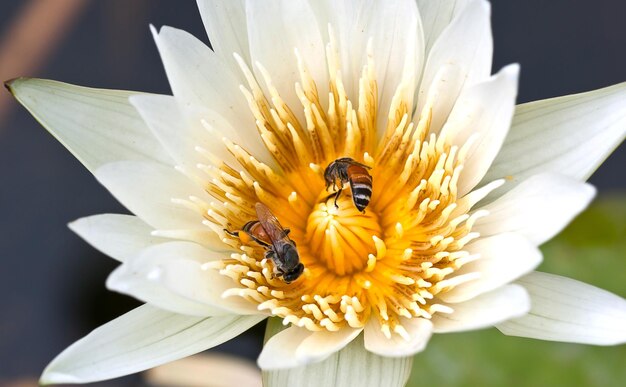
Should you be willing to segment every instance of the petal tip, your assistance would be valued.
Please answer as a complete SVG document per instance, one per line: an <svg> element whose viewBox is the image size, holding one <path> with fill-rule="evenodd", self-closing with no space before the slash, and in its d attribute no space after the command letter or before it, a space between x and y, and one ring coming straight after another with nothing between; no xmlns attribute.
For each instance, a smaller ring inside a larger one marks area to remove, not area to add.
<svg viewBox="0 0 626 387"><path fill-rule="evenodd" d="M31 79L32 78L24 77L16 77L18 78L14 78L4 81L3 83L5 88L15 97L16 95L16 91L20 84Z"/></svg>
<svg viewBox="0 0 626 387"><path fill-rule="evenodd" d="M519 74L521 67L519 63L512 63L502 68L503 73L511 77L517 77Z"/></svg>
<svg viewBox="0 0 626 387"><path fill-rule="evenodd" d="M584 186L584 192L590 203L597 194L597 190L595 186L591 184L587 183L585 183Z"/></svg>
<svg viewBox="0 0 626 387"><path fill-rule="evenodd" d="M56 384L75 384L83 382L83 381L73 375L61 372L52 371L44 370L44 371L39 380L39 386L46 386Z"/></svg>

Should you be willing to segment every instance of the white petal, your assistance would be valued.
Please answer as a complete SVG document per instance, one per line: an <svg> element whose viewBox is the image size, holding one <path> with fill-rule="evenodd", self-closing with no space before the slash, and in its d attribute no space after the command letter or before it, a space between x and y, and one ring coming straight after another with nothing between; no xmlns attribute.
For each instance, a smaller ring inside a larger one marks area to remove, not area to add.
<svg viewBox="0 0 626 387"><path fill-rule="evenodd" d="M605 159L626 137L626 83L589 92L523 104L517 107L511 129L498 156L482 181L487 182L508 175L512 180L504 189L493 193L500 195L531 176L543 172L552 172L566 175L582 181L586 180Z"/></svg>
<svg viewBox="0 0 626 387"><path fill-rule="evenodd" d="M422 25L426 51L427 54L431 49L434 43L443 31L451 22L466 6L469 0L440 0L436 1L428 0L417 0L418 7L422 21Z"/></svg>
<svg viewBox="0 0 626 387"><path fill-rule="evenodd" d="M231 115L235 115L248 106L245 99L238 89L239 80L213 51L203 43L189 33L175 28L164 26L158 32L152 27L152 32L164 65L174 96L185 102L190 102L200 106L207 106L220 111L231 111Z"/></svg>
<svg viewBox="0 0 626 387"><path fill-rule="evenodd" d="M95 171L95 176L121 203L140 218L153 227L159 229L207 229L202 223L203 218L200 213L186 208L179 204L173 203L172 199L186 199L193 196L209 201L207 193L185 176L171 167L165 167L154 163L142 162L121 161L104 165Z"/></svg>
<svg viewBox="0 0 626 387"><path fill-rule="evenodd" d="M231 314L258 314L256 306L239 297L222 298L222 294L226 289L240 287L230 277L224 276L214 269L204 270L202 264L223 258L223 254L210 251L194 243L186 242L169 242L146 248L137 255L130 258L110 275L107 281L107 288L127 294L153 305L177 313L199 316L205 316Z"/></svg>
<svg viewBox="0 0 626 387"><path fill-rule="evenodd" d="M233 71L238 71L238 66L233 57L233 53L238 53L247 63L251 63L250 60L245 9L245 0L231 0L227 1L219 0L197 0L200 13L212 47L216 54L225 62L229 63Z"/></svg>
<svg viewBox="0 0 626 387"><path fill-rule="evenodd" d="M362 3L368 9L363 13L370 18L366 23L364 43L371 37L379 96L379 111L377 124L379 135L384 134L392 100L402 81L405 92L412 94L416 87L420 77L424 59L424 43L422 34L421 21L415 0L401 0L392 2L386 1L376 2L372 4ZM408 106L413 106L413 95L404 100ZM351 74L345 74L348 78Z"/></svg>
<svg viewBox="0 0 626 387"><path fill-rule="evenodd" d="M530 310L530 299L528 294L524 288L518 285L507 285L500 288L462 303L447 305L455 310L450 314L437 313L433 316L432 321L434 325L434 333L440 333L464 331L479 329L489 327L515 317L518 317L526 313Z"/></svg>
<svg viewBox="0 0 626 387"><path fill-rule="evenodd" d="M233 166L237 165L237 162L220 138L225 137L236 143L242 143L240 137L234 128L216 113L206 110L182 104L172 96L158 95L138 95L130 98L130 102L138 111L147 124L176 163L190 170L196 170L196 166L200 163L204 164L221 165L221 161ZM212 159L208 159L197 151L197 146L210 153ZM202 119L211 126L207 129L202 123ZM215 119L210 121L210 116ZM214 129L213 134L209 129Z"/></svg>
<svg viewBox="0 0 626 387"><path fill-rule="evenodd" d="M372 44L372 57L379 90L379 131L384 131L388 114L389 103L399 84L400 80L406 77L405 68L414 78L411 83L418 82L425 56L420 17L414 0L386 1L369 0L363 1L310 1L324 39L329 39L325 33L328 23L332 27L337 44L338 60L346 93L353 103L358 100L358 79L368 60L367 46L370 39ZM416 89L413 84L410 89Z"/></svg>
<svg viewBox="0 0 626 387"><path fill-rule="evenodd" d="M489 216L478 219L472 230L479 232L483 237L503 232L513 232L521 234L533 243L539 245L550 239L563 229L575 216L585 209L595 195L595 190L593 186L563 175L552 173L544 173L528 178L493 202L482 208L489 211Z"/></svg>
<svg viewBox="0 0 626 387"><path fill-rule="evenodd" d="M347 345L362 331L359 329L345 328L335 332L331 332L326 330L313 332L301 327L293 326L271 337L264 346L258 360L258 364L261 369L268 370L291 368L319 362L327 358Z"/></svg>
<svg viewBox="0 0 626 387"><path fill-rule="evenodd" d="M446 92L441 94L436 101L436 106L433 110L437 120L447 117L462 89L488 78L491 72L493 45L490 24L490 6L488 2L480 0L470 0L440 34L430 50L424 69L424 73L418 93L418 105L417 112L420 113L425 105L427 92L436 79L441 68L445 66L451 66L457 68L460 75L447 80Z"/></svg>
<svg viewBox="0 0 626 387"><path fill-rule="evenodd" d="M272 77L272 82L285 102L292 108L301 106L295 92L295 83L300 81L299 73L294 49L298 50L313 79L316 81L319 93L322 99L328 95L328 80L325 57L325 45L313 11L311 7L306 0L282 0L271 2L261 2L254 0L247 0L246 5L248 36L252 63L258 62L266 68ZM255 66L254 70L259 79L263 79L260 75ZM302 109L293 109L297 112Z"/></svg>
<svg viewBox="0 0 626 387"><path fill-rule="evenodd" d="M203 318L184 316L164 311L150 306L144 305L98 328L66 349L47 366L40 380L40 384L77 383L85 383L114 378L134 373L197 353L220 344L238 335L262 320L265 316L226 316Z"/></svg>
<svg viewBox="0 0 626 387"><path fill-rule="evenodd" d="M359 335L343 349L333 354L327 359L318 363L287 369L263 371L263 385L267 387L290 387L294 386L305 387L331 386L338 387L350 387L354 386L365 387L404 387L410 374L413 357L405 357L395 358L379 356L364 349L363 335ZM269 319L268 330L271 328L273 319ZM291 354L281 360L289 361Z"/></svg>
<svg viewBox="0 0 626 387"><path fill-rule="evenodd" d="M263 145L257 131L254 118L249 108L246 100L239 88L241 81L207 46L187 32L169 27L163 27L158 34L153 28L153 34L161 55L174 96L180 101L202 107L218 113L229 125L225 127L216 127L215 130L230 138L241 140L241 145L259 159L274 167L273 160ZM231 133L233 127L237 130L237 134ZM209 121L211 117L202 117Z"/></svg>
<svg viewBox="0 0 626 387"><path fill-rule="evenodd" d="M263 349L257 361L258 364L261 369L279 369L297 367L299 364L296 358L295 354L298 347L306 338L310 336L313 332L303 328L292 326L277 334L264 344Z"/></svg>
<svg viewBox="0 0 626 387"><path fill-rule="evenodd" d="M613 345L626 343L626 300L614 294L590 285L571 279L546 273L534 272L517 281L524 286L530 294L532 305L530 312L525 316L498 324L497 328L505 334L545 340L602 345Z"/></svg>
<svg viewBox="0 0 626 387"><path fill-rule="evenodd" d="M409 335L410 339L406 340L394 332L389 340L382 332L379 321L375 318L370 318L364 330L364 343L367 350L380 356L395 357L411 356L425 349L433 330L433 324L429 320L421 318L410 318L400 317L400 323Z"/></svg>
<svg viewBox="0 0 626 387"><path fill-rule="evenodd" d="M69 224L70 229L76 233L90 244L103 253L122 262L134 255L144 248L153 245L167 241L167 240L152 235L151 233L154 229L148 225L136 216L117 214L100 214L79 219Z"/></svg>
<svg viewBox="0 0 626 387"><path fill-rule="evenodd" d="M137 92L87 88L48 80L20 78L7 83L7 86L20 103L24 105L34 117L82 163L91 171L106 163L121 160L135 160L152 161L165 164L171 164L171 160L128 101L129 96Z"/></svg>
<svg viewBox="0 0 626 387"><path fill-rule="evenodd" d="M468 244L465 248L470 254L479 256L479 258L464 265L455 273L455 277L472 273L479 273L478 279L462 283L450 291L439 295L444 302L455 303L464 302L486 292L491 291L513 281L535 269L542 262L542 255L539 249L532 243L522 236L514 233L505 233L480 239Z"/></svg>
<svg viewBox="0 0 626 387"><path fill-rule="evenodd" d="M457 101L447 121L442 130L442 135L450 142L462 148L471 137L475 136L473 144L467 152L461 175L458 184L459 194L464 195L473 189L482 178L498 153L509 129L515 106L515 100L517 93L517 84L519 72L519 65L515 64L503 68L499 73L488 80L465 89Z"/></svg>
<svg viewBox="0 0 626 387"><path fill-rule="evenodd" d="M303 365L307 364L316 363L325 359L343 348L356 338L360 333L362 329L343 328L336 332L331 332L325 330L313 333L302 341L302 343L297 347L295 355L299 365Z"/></svg>

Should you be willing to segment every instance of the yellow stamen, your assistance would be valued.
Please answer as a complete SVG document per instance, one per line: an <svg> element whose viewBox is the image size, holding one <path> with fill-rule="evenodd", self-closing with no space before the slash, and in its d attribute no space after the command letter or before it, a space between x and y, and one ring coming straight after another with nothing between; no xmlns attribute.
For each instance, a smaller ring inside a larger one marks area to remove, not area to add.
<svg viewBox="0 0 626 387"><path fill-rule="evenodd" d="M409 341L410 333L400 322L405 318L431 318L434 313L451 313L450 307L437 303L437 295L475 278L476 274L452 275L463 265L477 258L462 249L479 235L471 231L475 220L488 214L484 211L470 212L474 205L503 182L497 182L459 198L458 185L465 159L472 150L473 135L463 145L452 145L451 128L441 127L442 119L433 115L434 97L428 100L417 117L413 117L414 69L406 68L387 112L378 112L378 92L372 42L368 43L367 57L354 91L345 89L334 32L329 30L330 41L326 48L329 77L327 104L320 99L320 89L296 49L296 62L300 79L294 87L297 103L289 106L273 82L269 71L260 64L254 64L262 78L258 80L240 56L235 57L248 84L240 88L251 110L246 112L254 117L259 135L278 167L275 171L234 142L216 135L239 165L217 160L206 148L195 148L202 161L196 167L206 179L206 189L216 200L208 204L195 197L173 199L173 203L203 214L205 225L229 246L239 252L221 260L202 264L202 270L214 270L233 280L232 287L223 293L222 297L240 297L256 305L259 310L282 318L284 324L293 324L313 331L324 330L335 331L345 327L362 328L371 317L377 319L385 336L397 335ZM246 243L223 230L238 231L247 221L257 220L255 205L262 202L290 232L288 237L296 244L300 261L305 267L304 273L290 284L281 277L275 261L264 258L267 248L253 242ZM326 190L324 171L330 163L340 157L350 157L369 166L373 182L371 198L364 212L356 210L349 183L335 200L334 189ZM379 114L388 119L383 128L376 128ZM213 134L218 133L204 120L202 125ZM432 125L441 130L439 135L430 131Z"/></svg>

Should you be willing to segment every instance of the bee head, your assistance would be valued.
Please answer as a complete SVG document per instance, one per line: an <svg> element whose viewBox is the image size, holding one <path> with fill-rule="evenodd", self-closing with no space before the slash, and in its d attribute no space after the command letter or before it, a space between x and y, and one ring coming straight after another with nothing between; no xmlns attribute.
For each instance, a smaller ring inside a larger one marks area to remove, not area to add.
<svg viewBox="0 0 626 387"><path fill-rule="evenodd" d="M282 256L284 262L284 266L288 268L292 268L297 266L299 262L299 255L296 247L291 244L286 244L283 249Z"/></svg>
<svg viewBox="0 0 626 387"><path fill-rule="evenodd" d="M283 279L286 283L290 283L299 278L301 274L302 274L304 269L304 265L302 263L298 263L298 264L294 269L283 274Z"/></svg>

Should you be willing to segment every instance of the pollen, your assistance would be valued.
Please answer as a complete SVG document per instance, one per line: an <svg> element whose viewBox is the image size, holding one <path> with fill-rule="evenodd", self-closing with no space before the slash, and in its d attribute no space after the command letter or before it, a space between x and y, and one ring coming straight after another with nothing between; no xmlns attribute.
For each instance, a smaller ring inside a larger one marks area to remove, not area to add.
<svg viewBox="0 0 626 387"><path fill-rule="evenodd" d="M215 198L214 202L204 204L190 198L183 204L203 212L205 224L236 252L219 261L208 263L204 268L217 271L232 280L232 287L221 296L243 298L265 313L282 318L284 322L315 331L335 331L346 327L361 328L371 319L377 319L385 336L407 337L401 318L430 318L436 313L451 313L451 308L438 303L438 295L453 288L469 276L449 277L471 258L463 247L477 236L470 228L478 215L470 212L476 197L459 197L457 187L467 149L452 145L444 132L431 132L432 110L428 102L421 112L412 112L412 96L408 92L411 76L403 76L387 111L379 111L378 87L371 45L358 82L358 91L350 100L342 79L332 29L326 50L330 83L328 95L320 95L318 87L297 51L294 55L301 80L293 86L298 100L289 106L272 82L271 72L260 64L253 70L235 56L248 83L239 88L248 101L249 113L254 116L259 137L273 158L272 168L226 137L221 140L239 165L221 163L212 168L197 166L207 181L206 190ZM276 262L265 255L268 248L247 238L239 238L223 230L240 230L246 223L257 219L255 203L263 203L289 232L289 239L295 243L304 271L295 281L289 282L276 275ZM370 201L364 212L355 208L350 185L326 188L323 171L332 161L346 156L368 167L373 181ZM335 203L335 191L344 188ZM197 149L201 156L207 152Z"/></svg>

